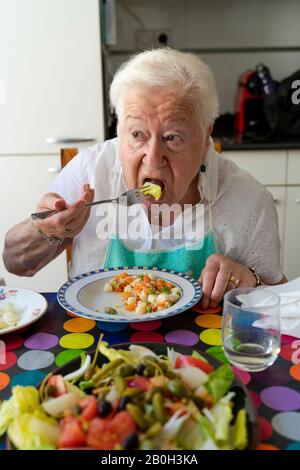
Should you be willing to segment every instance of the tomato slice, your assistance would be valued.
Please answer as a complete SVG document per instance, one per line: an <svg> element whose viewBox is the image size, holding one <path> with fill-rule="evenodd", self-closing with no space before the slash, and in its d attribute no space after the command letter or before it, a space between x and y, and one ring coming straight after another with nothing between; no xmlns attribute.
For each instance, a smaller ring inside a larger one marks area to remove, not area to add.
<svg viewBox="0 0 300 470"><path fill-rule="evenodd" d="M135 432L136 430L136 424L128 411L121 411L112 418L95 418L90 421L87 437L87 444L89 447L101 450L113 450L118 443L122 443L125 437Z"/></svg>
<svg viewBox="0 0 300 470"><path fill-rule="evenodd" d="M92 395L88 395L80 400L78 405L82 408L81 417L89 421L94 418L98 416L98 403L96 397Z"/></svg>
<svg viewBox="0 0 300 470"><path fill-rule="evenodd" d="M58 443L58 448L65 448L85 446L86 442L86 436L83 431L81 427L80 422L78 418L73 416L68 416L60 421L60 433Z"/></svg>
<svg viewBox="0 0 300 470"><path fill-rule="evenodd" d="M53 394L54 397L57 397L65 394L66 392L67 394L67 388L66 386L62 375L52 375L48 380L48 385L55 387L55 391Z"/></svg>
<svg viewBox="0 0 300 470"><path fill-rule="evenodd" d="M191 366L196 367L200 369L204 372L208 374L213 371L213 366L199 359L192 356L189 356L181 355L176 358L175 364L175 368L183 368L189 366Z"/></svg>
<svg viewBox="0 0 300 470"><path fill-rule="evenodd" d="M144 391L147 391L150 387L150 380L145 377L136 377L128 382L127 385L129 387L135 387L140 389Z"/></svg>

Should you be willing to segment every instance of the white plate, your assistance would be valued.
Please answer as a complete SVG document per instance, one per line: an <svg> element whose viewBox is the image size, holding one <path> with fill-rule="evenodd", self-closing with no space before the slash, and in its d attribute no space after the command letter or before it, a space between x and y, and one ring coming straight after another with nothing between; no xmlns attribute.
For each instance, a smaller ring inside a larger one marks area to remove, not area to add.
<svg viewBox="0 0 300 470"><path fill-rule="evenodd" d="M46 299L40 294L30 290L5 286L0 286L0 308L4 308L8 304L12 304L14 308L20 315L20 320L12 326L0 329L0 335L2 335L19 330L36 321L44 315L48 306Z"/></svg>
<svg viewBox="0 0 300 470"><path fill-rule="evenodd" d="M62 307L76 315L96 320L111 322L139 322L160 319L178 314L189 309L201 299L202 291L200 284L190 276L171 270L155 268L139 267L119 267L110 269L103 269L86 273L78 276L70 280L61 286L58 292L58 300ZM170 307L156 312L144 314L137 314L125 311L120 294L104 292L104 283L112 279L115 275L120 274L125 271L130 275L136 275L144 273L152 274L157 278L161 278L171 282L181 289L181 296L179 300ZM119 304L118 314L112 315L105 313L105 307L113 307Z"/></svg>

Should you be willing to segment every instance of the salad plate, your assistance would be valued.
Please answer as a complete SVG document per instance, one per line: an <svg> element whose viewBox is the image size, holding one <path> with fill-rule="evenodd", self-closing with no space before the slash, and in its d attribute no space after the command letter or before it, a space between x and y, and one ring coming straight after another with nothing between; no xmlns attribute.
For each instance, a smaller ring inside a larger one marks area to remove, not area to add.
<svg viewBox="0 0 300 470"><path fill-rule="evenodd" d="M0 336L17 331L26 327L32 323L38 320L46 313L48 305L46 299L41 294L27 289L4 286L0 286Z"/></svg>
<svg viewBox="0 0 300 470"><path fill-rule="evenodd" d="M109 322L140 322L161 319L181 313L189 309L201 299L202 291L200 284L188 274L180 273L173 270L161 269L154 267L125 267L102 269L80 275L68 281L62 285L57 294L58 301L62 307L78 316ZM134 293L136 301L131 297L133 304L126 304L131 299L124 300L130 289ZM133 282L122 283L122 276L127 276ZM137 277L144 280L136 286L133 284L138 282ZM115 283L115 289L109 287ZM138 296L134 289L139 289ZM162 298L165 303L158 303ZM137 308L130 309L131 305Z"/></svg>
<svg viewBox="0 0 300 470"><path fill-rule="evenodd" d="M0 427L8 429L8 447L22 449L72 449L125 450L129 449L154 450L246 450L255 449L257 445L256 411L245 387L233 374L229 364L223 364L207 354L192 348L176 344L158 343L127 343L110 346L100 341L97 349L101 352L92 361L90 356L80 357L57 369L40 384L38 390L32 387L14 387L12 400L3 403L6 409L0 409ZM18 416L21 401L23 409L26 402L30 408L30 415L24 408L23 415ZM10 413L13 418L8 422Z"/></svg>

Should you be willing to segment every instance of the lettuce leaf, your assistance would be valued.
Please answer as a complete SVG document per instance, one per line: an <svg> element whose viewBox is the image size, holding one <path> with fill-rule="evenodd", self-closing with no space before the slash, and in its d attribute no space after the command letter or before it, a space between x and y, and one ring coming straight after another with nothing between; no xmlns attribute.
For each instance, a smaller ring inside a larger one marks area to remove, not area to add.
<svg viewBox="0 0 300 470"><path fill-rule="evenodd" d="M225 364L220 367L209 374L207 383L205 385L212 396L215 403L216 403L224 396L231 386L234 379L234 375L231 368L230 364Z"/></svg>
<svg viewBox="0 0 300 470"><path fill-rule="evenodd" d="M39 394L37 389L31 386L15 386L12 391L12 397L8 400L4 401L1 405L0 410L0 436L6 431L10 423L16 418L22 414L27 412L32 413L36 409L40 408L39 398Z"/></svg>

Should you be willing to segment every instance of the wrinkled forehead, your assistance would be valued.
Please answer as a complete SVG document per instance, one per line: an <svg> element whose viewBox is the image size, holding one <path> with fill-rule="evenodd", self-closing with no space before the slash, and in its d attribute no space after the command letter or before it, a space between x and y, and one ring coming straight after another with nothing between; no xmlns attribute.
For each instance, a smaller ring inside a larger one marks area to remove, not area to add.
<svg viewBox="0 0 300 470"><path fill-rule="evenodd" d="M161 121L175 121L179 124L191 123L194 119L194 110L192 105L188 101L188 100L173 93L169 93L165 91L148 89L132 91L124 97L121 115L118 118L125 122L132 121L138 121L158 118Z"/></svg>

